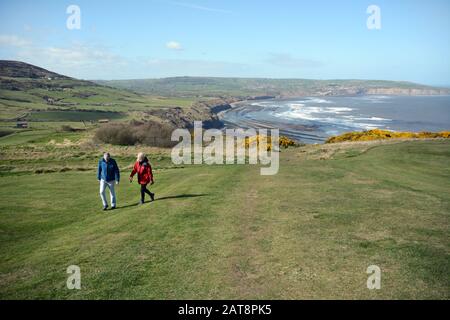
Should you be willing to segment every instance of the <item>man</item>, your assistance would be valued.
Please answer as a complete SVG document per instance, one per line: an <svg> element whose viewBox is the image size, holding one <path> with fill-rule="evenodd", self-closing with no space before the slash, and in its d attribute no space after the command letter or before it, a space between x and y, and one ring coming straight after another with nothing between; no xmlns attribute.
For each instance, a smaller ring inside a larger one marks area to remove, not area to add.
<svg viewBox="0 0 450 320"><path fill-rule="evenodd" d="M116 209L116 196L114 188L114 184L119 184L120 178L120 174L118 166L115 160L111 158L109 153L104 153L103 158L99 161L98 166L98 170L97 177L100 183L100 195L102 202L103 206L103 210L107 210L108 204L106 200L105 193L106 187L108 187L110 192L111 204L111 209Z"/></svg>

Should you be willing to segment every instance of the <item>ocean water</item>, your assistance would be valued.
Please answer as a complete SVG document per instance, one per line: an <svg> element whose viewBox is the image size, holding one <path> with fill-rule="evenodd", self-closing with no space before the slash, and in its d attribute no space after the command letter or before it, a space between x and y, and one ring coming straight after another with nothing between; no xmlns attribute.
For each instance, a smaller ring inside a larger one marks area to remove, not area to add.
<svg viewBox="0 0 450 320"><path fill-rule="evenodd" d="M330 136L352 131L360 131L378 128L399 131L435 131L450 130L450 96L374 96L338 97L308 97L285 100L271 100L249 101L236 104L233 108L221 113L220 118L228 127L257 128L279 128L281 134L286 135L306 143L320 143Z"/></svg>

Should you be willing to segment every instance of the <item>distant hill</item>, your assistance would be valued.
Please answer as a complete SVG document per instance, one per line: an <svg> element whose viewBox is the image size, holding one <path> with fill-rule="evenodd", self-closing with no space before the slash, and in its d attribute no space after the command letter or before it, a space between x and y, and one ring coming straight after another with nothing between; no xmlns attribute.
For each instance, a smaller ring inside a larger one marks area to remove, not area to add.
<svg viewBox="0 0 450 320"><path fill-rule="evenodd" d="M46 79L50 78L55 79L71 79L70 77L64 76L47 70L33 65L18 61L0 60L0 77L22 78L41 79Z"/></svg>
<svg viewBox="0 0 450 320"><path fill-rule="evenodd" d="M398 95L431 95L450 94L450 89L433 87L409 82L386 81L380 80L325 80L289 79L243 78L190 77L172 77L174 78L96 81L96 83L134 91L142 93L172 96L192 96L196 97L211 96L233 97L262 96L289 97L311 95L329 96L334 95L354 95L375 94Z"/></svg>
<svg viewBox="0 0 450 320"><path fill-rule="evenodd" d="M194 120L202 120L215 126L218 122L215 112L231 107L229 103L244 99L258 98L327 95L359 95L368 94L425 95L450 94L450 89L443 89L406 82L363 80L325 80L234 78L194 77L181 77L157 79L102 81L85 81L65 76L24 62L0 60L0 121L5 122L21 119L44 119L49 114L39 115L35 113L51 110L66 111L86 111L113 112L139 119L159 119L173 124L179 127L189 126ZM93 113L87 118L94 120L98 117ZM103 117L104 113L97 116Z"/></svg>
<svg viewBox="0 0 450 320"><path fill-rule="evenodd" d="M158 95L145 95L119 88L110 87L92 82L68 77L24 62L0 60L0 121L2 125L13 126L16 120L42 121L85 120L95 121L100 118L119 119L125 118L130 119L165 121L180 127L188 126L195 120L202 120L213 124L218 122L216 116L210 109L208 104L194 104L194 99L186 98L174 98Z"/></svg>
<svg viewBox="0 0 450 320"><path fill-rule="evenodd" d="M94 87L101 86L93 82L80 80L59 74L24 62L14 61L0 60L0 90L24 91L27 90L40 88L54 90L61 90L65 88L70 88L82 86Z"/></svg>
<svg viewBox="0 0 450 320"><path fill-rule="evenodd" d="M103 86L89 81L75 79L32 65L23 62L0 60L0 120L14 119L28 113L51 109L74 110L90 110L124 112L124 111L145 109L149 102L140 95L130 91Z"/></svg>

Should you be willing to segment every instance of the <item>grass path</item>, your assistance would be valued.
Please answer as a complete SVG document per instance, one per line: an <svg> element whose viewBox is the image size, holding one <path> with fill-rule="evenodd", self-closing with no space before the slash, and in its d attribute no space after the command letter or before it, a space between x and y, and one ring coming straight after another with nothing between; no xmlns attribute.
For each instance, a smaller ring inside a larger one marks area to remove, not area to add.
<svg viewBox="0 0 450 320"><path fill-rule="evenodd" d="M127 171L118 189L119 209L106 213L102 212L95 175L91 172L73 172L3 176L0 184L0 298L60 298L64 299L93 298L199 299L210 298L449 298L450 243L449 234L450 193L450 143L445 141L417 141L375 147L362 153L356 149L325 160L314 160L303 157L299 148L282 152L280 171L277 176L260 176L257 166L194 166L157 172L155 190L158 200L138 207L139 191L137 184L126 181ZM382 268L382 290L369 291L365 285L367 279L366 268L373 263ZM66 267L73 264L80 266L82 275L82 290L66 290Z"/></svg>

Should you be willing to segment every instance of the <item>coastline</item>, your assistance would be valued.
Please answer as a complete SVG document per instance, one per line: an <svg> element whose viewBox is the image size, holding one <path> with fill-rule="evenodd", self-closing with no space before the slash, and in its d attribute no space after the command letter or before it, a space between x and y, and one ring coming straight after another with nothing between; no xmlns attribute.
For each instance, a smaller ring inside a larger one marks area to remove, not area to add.
<svg viewBox="0 0 450 320"><path fill-rule="evenodd" d="M215 115L225 128L241 127L246 128L279 128L281 134L298 141L306 143L324 143L327 138L347 132L355 132L369 130L376 128L395 131L411 131L415 132L426 131L437 132L450 129L450 118L440 123L443 118L436 115L440 113L446 114L448 110L450 95L422 95L416 96L394 95L374 95L347 95L327 97L321 96L293 97L279 97L267 99L244 99L230 102ZM437 105L439 109L424 108L432 102L432 106Z"/></svg>

